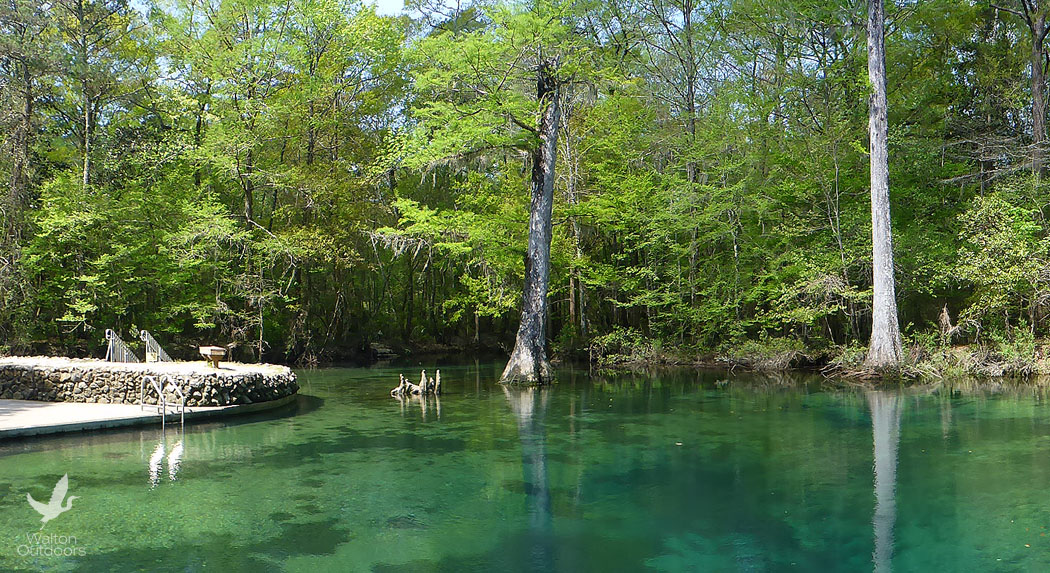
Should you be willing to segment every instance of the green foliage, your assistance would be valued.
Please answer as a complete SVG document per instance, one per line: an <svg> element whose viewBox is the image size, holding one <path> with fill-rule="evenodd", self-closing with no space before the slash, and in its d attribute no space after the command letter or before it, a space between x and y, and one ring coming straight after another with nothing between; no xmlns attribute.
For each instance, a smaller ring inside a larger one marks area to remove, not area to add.
<svg viewBox="0 0 1050 573"><path fill-rule="evenodd" d="M1005 336L997 333L992 333L991 338L996 352L1002 360L1008 363L1022 363L1033 364L1036 356L1036 341L1031 329L1022 324L1014 332L1014 336L1009 339Z"/></svg>
<svg viewBox="0 0 1050 573"><path fill-rule="evenodd" d="M636 330L629 328L616 328L607 333L592 338L588 349L590 361L598 366L609 367L620 364L624 364L653 362L659 353L659 344L648 339Z"/></svg>
<svg viewBox="0 0 1050 573"><path fill-rule="evenodd" d="M720 360L732 365L738 365L757 370L782 370L795 366L804 355L806 350L801 341L796 338L764 338L755 340L748 340L738 344L726 344L719 354Z"/></svg>
<svg viewBox="0 0 1050 573"><path fill-rule="evenodd" d="M237 359L309 360L358 356L371 344L506 347L515 332L522 292L531 150L537 143L536 65L549 62L563 90L554 213L549 337L564 352L588 348L603 361L664 360L676 346L782 363L812 349L841 348L848 368L868 337L871 297L871 233L868 191L866 50L854 3L738 1L687 3L549 0L452 5L417 1L415 16L380 17L371 6L330 0L160 0L146 13L125 0L85 0L82 15L73 3L12 1L0 8L0 179L9 183L0 197L0 349L94 353L104 328L148 327L184 351L196 342L235 343ZM912 350L971 373L971 360L949 358L932 326L945 306L958 321L955 342L976 342L1016 362L1032 351L1031 338L1046 335L1050 259L1044 185L1030 178L1031 95L1027 76L1028 32L1020 20L979 3L934 0L889 7L891 197L900 322L922 325L910 333Z"/></svg>
<svg viewBox="0 0 1050 573"><path fill-rule="evenodd" d="M961 241L955 273L957 277L971 285L971 303L962 316L982 324L1009 329L1013 317L1020 313L1022 321L1040 314L1050 278L1046 271L1050 266L1050 245L1040 212L1025 195L1030 183L1026 178L1000 186L994 193L974 199L971 207L959 216Z"/></svg>

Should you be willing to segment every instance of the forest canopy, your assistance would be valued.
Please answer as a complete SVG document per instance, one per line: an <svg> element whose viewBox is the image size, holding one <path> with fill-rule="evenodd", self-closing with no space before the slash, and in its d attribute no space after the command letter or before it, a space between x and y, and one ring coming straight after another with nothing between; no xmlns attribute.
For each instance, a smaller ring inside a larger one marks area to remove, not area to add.
<svg viewBox="0 0 1050 573"><path fill-rule="evenodd" d="M238 359L301 363L362 357L375 345L412 349L510 348L520 317L535 128L544 104L537 96L536 66L547 61L560 90L547 339L555 353L629 353L640 346L714 353L752 341L782 340L816 350L866 345L872 322L872 249L868 167L868 94L865 3L857 0L484 0L470 4L410 0L402 17L379 16L371 5L330 0L5 0L0 7L0 226L0 352L98 355L104 330L148 329L183 356L197 343L234 343ZM890 198L899 322L908 341L941 337L942 343L1030 340L1050 330L1050 190L1045 181L1047 0L902 0L886 4Z"/></svg>

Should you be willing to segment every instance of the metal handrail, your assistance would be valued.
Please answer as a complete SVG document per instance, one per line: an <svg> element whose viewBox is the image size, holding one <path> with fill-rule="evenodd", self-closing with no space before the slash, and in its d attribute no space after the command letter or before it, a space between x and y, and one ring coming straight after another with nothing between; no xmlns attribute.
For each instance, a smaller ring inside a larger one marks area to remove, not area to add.
<svg viewBox="0 0 1050 573"><path fill-rule="evenodd" d="M151 355L156 356L154 361L161 362L169 362L173 361L172 359L149 332L144 329L140 331L140 338L145 344L145 358L148 363Z"/></svg>
<svg viewBox="0 0 1050 573"><path fill-rule="evenodd" d="M157 392L159 405L161 408L162 412L166 412L166 399L164 395L162 383L158 383L156 377L151 375L147 375L142 377L140 385L140 398L139 400L140 410L145 409L146 404L144 402L147 382L149 383L152 389Z"/></svg>
<svg viewBox="0 0 1050 573"><path fill-rule="evenodd" d="M167 375L165 375L162 380L166 379L167 383L164 387L165 391L170 387L181 400L179 411L180 411L180 422L184 427L185 411L185 406L186 398L184 393L179 386L175 383L174 379Z"/></svg>
<svg viewBox="0 0 1050 573"><path fill-rule="evenodd" d="M185 413L185 406L186 398L184 393L178 385L170 375L165 375L161 377L159 383L155 376L147 375L142 378L140 385L140 397L139 401L140 409L144 409L146 405L144 401L146 394L146 386L148 381L151 388L157 393L162 419L162 428L165 422L167 411L166 412L167 403L165 393L169 390L176 394L181 401L179 405L180 418L180 422L184 427Z"/></svg>
<svg viewBox="0 0 1050 573"><path fill-rule="evenodd" d="M112 362L131 362L136 363L141 362L116 332L111 329L106 329L105 334L107 342L107 350L105 360Z"/></svg>

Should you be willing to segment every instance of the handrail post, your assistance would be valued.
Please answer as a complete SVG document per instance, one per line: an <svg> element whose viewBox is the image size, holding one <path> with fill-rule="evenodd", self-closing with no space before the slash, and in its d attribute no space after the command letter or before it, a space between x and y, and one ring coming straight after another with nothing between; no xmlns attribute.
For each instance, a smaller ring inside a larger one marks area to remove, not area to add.
<svg viewBox="0 0 1050 573"><path fill-rule="evenodd" d="M175 394L181 399L180 414L180 423L184 426L185 405L186 399L185 394L172 376L168 375L164 375L162 379L164 383L164 389L167 390L169 386L170 386Z"/></svg>
<svg viewBox="0 0 1050 573"><path fill-rule="evenodd" d="M140 411L145 405L144 400L147 383L158 394L158 404L162 418L162 429L164 428L166 416L166 392L170 388L173 393L180 399L179 407L180 417L180 424L184 429L185 418L186 396L174 378L170 375L162 375L158 383L157 377L152 375L146 375L142 377L140 384Z"/></svg>

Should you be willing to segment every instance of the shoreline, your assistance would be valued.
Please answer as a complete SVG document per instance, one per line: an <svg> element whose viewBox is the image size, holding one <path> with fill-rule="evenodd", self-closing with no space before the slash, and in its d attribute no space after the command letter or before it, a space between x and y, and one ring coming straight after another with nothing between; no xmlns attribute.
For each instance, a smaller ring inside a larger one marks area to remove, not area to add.
<svg viewBox="0 0 1050 573"><path fill-rule="evenodd" d="M794 372L820 374L827 378L874 383L916 383L967 377L985 380L1025 380L1050 376L1050 338L1031 341L1024 347L999 343L967 344L944 347L921 341L905 342L904 357L899 368L878 372L865 369L862 364L866 348L858 346L809 348L796 339L775 338L763 340L747 340L719 351L697 348L689 345L665 346L656 341L643 339L613 348L575 348L549 352L552 364L585 364L597 370L624 371L660 367L735 370L754 372ZM375 345L391 353L305 363L260 364L224 362L224 366L271 371L336 367L370 367L380 365L411 365L453 357L461 360L466 357L484 361L506 361L507 352L486 346L441 344L409 345L390 350L391 346ZM143 371L160 364L202 365L203 361L168 363L110 363L112 368L131 371ZM65 361L73 364L99 362L91 359L46 357L0 356L0 371L6 361L43 359Z"/></svg>
<svg viewBox="0 0 1050 573"><path fill-rule="evenodd" d="M806 348L796 341L777 339L771 342L749 341L723 352L701 351L685 347L600 356L590 361L591 365L599 370L620 371L667 366L763 373L793 372L819 374L828 379L849 383L884 384L921 384L948 380L969 379L984 381L1015 381L1038 384L1037 379L1050 378L1050 340L1035 342L1025 348L1009 345L996 348L991 345L961 345L942 347L912 343L903 349L904 358L898 368L879 371L864 368L863 363L866 348L854 346L817 349Z"/></svg>
<svg viewBox="0 0 1050 573"><path fill-rule="evenodd" d="M0 400L0 440L65 433L93 431L134 426L154 425L161 423L162 417L159 412L153 413L133 405L95 404L64 402L48 402L17 400ZM185 418L187 423L248 414L277 409L292 403L297 399L298 394L294 394L266 402L212 407L186 407ZM169 413L162 418L166 424L179 424L182 417L180 413Z"/></svg>

